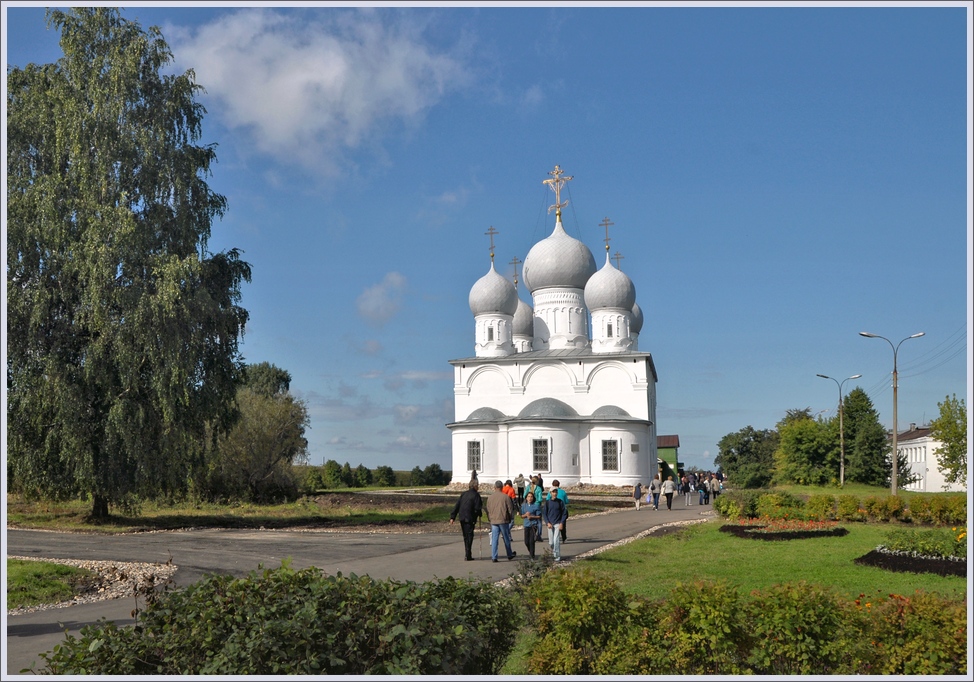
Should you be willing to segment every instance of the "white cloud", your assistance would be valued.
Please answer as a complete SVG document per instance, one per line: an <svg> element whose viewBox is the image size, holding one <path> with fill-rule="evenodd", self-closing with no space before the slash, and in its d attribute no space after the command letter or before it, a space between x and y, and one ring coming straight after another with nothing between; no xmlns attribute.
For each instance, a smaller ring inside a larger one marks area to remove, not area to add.
<svg viewBox="0 0 974 682"><path fill-rule="evenodd" d="M386 274L381 282L366 289L359 296L356 302L358 313L368 321L378 326L383 325L397 313L401 305L403 292L406 285L406 278L398 272L391 272Z"/></svg>
<svg viewBox="0 0 974 682"><path fill-rule="evenodd" d="M522 94L521 101L522 106L533 109L539 106L544 99L544 93L542 89L539 85L533 85Z"/></svg>
<svg viewBox="0 0 974 682"><path fill-rule="evenodd" d="M469 81L467 66L458 57L438 52L424 41L421 27L399 13L367 11L323 13L311 21L308 13L285 15L268 9L249 9L228 14L198 28L173 31L172 48L181 68L193 68L211 103L208 108L230 128L248 132L252 148L290 164L296 163L319 172L333 174L341 170L345 152L379 141L391 125L416 123L451 90Z"/></svg>
<svg viewBox="0 0 974 682"><path fill-rule="evenodd" d="M394 405L395 419L396 423L403 423L411 421L420 413L421 407L418 405L400 405Z"/></svg>

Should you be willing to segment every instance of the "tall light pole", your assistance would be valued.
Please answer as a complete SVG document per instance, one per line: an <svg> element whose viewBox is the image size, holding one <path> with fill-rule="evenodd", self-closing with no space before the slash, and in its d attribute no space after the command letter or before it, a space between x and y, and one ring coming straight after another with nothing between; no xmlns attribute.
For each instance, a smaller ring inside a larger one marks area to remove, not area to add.
<svg viewBox="0 0 974 682"><path fill-rule="evenodd" d="M840 429L840 488L844 486L844 437L843 414L842 387L846 381L859 378L863 375L860 374L854 375L845 379L840 383L837 379L821 374L817 374L818 377L832 380L836 382L839 392L839 407Z"/></svg>
<svg viewBox="0 0 974 682"><path fill-rule="evenodd" d="M893 420L892 443L892 452L891 456L892 464L891 495L896 496L897 494L898 475L897 448L898 429L897 424L897 354L899 346L906 340L924 336L925 332L920 332L907 337L902 340L894 346L892 342L885 337L876 334L865 332L860 332L860 335L869 338L880 338L887 341L893 350L893 357L894 361L893 370Z"/></svg>

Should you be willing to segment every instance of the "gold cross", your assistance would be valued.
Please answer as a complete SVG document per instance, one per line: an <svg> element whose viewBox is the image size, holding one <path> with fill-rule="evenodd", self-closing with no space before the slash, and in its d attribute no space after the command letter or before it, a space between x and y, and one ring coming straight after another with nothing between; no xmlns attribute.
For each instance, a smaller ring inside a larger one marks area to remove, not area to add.
<svg viewBox="0 0 974 682"><path fill-rule="evenodd" d="M607 253L609 250L609 244L610 238L608 235L608 227L614 225L607 217L599 224L605 228L606 233L605 242L606 246L605 246Z"/></svg>
<svg viewBox="0 0 974 682"><path fill-rule="evenodd" d="M509 264L512 264L514 267L514 282L515 288L517 288L518 280L518 274L517 267L522 261L515 256Z"/></svg>
<svg viewBox="0 0 974 682"><path fill-rule="evenodd" d="M547 174L554 176L550 179L543 180L543 184L547 184L552 188L556 195L556 203L548 208L548 214L552 209L556 209L556 217L561 218L561 209L569 203L567 201L561 204L560 197L560 193L561 189L567 181L572 180L574 176L566 176L562 177L564 173L559 165L555 165L554 170Z"/></svg>
<svg viewBox="0 0 974 682"><path fill-rule="evenodd" d="M490 256L492 264L494 259L494 243L493 236L500 233L494 229L493 226L490 226L488 231L483 234L489 235L490 239Z"/></svg>
<svg viewBox="0 0 974 682"><path fill-rule="evenodd" d="M625 257L622 254L617 251L614 255L613 258L616 262L616 268L620 270L621 272L621 267L619 261Z"/></svg>

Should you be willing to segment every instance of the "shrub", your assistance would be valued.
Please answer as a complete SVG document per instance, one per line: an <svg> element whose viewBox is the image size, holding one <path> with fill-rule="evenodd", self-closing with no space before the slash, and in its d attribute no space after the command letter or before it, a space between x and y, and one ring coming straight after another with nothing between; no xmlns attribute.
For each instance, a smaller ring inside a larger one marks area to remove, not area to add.
<svg viewBox="0 0 974 682"><path fill-rule="evenodd" d="M735 588L723 581L713 582L698 581L693 583L677 585L664 606L659 624L668 645L666 658L661 662L663 671L684 675L724 675L747 673L745 661L750 647L749 624L742 616L743 608L742 599Z"/></svg>
<svg viewBox="0 0 974 682"><path fill-rule="evenodd" d="M715 511L730 519L735 520L739 518L754 518L758 517L757 506L758 500L766 491L750 489L734 489L721 494L713 500L713 507Z"/></svg>
<svg viewBox="0 0 974 682"><path fill-rule="evenodd" d="M862 499L861 505L867 517L876 519L880 518L881 514L880 508L884 503L884 496L871 495Z"/></svg>
<svg viewBox="0 0 974 682"><path fill-rule="evenodd" d="M809 520L827 521L836 519L836 503L835 498L831 495L820 494L820 495L811 495L805 505L805 515Z"/></svg>
<svg viewBox="0 0 974 682"><path fill-rule="evenodd" d="M913 597L892 594L872 604L857 599L857 606L869 612L868 627L863 633L863 640L871 642L872 650L870 673L884 675L967 675L967 609L963 602L948 601L934 594L917 592Z"/></svg>
<svg viewBox="0 0 974 682"><path fill-rule="evenodd" d="M314 567L295 572L285 564L280 569L252 572L246 579L212 575L186 588L167 593L146 608L138 627L121 629L104 622L82 628L79 638L70 636L50 653L40 655L47 662L45 671L53 674L172 675L233 675L340 674L344 675L495 674L513 643L520 614L514 594L489 584L452 579L423 583L373 580L367 577L326 575Z"/></svg>
<svg viewBox="0 0 974 682"><path fill-rule="evenodd" d="M562 674L574 675L591 673L594 659L628 615L628 600L620 588L611 580L597 576L589 570L550 571L529 588L529 601L536 609L536 628L539 640L530 664L533 673Z"/></svg>
<svg viewBox="0 0 974 682"><path fill-rule="evenodd" d="M841 599L833 592L826 588L801 582L775 586L753 594L743 616L748 622L749 636L756 640L756 645L751 648L747 660L749 672L761 675L815 675L832 674L847 669L848 652L846 644L860 629L847 616Z"/></svg>
<svg viewBox="0 0 974 682"><path fill-rule="evenodd" d="M844 521L865 521L866 517L864 512L860 506L859 498L853 495L841 495L838 499L836 513L837 519Z"/></svg>
<svg viewBox="0 0 974 682"><path fill-rule="evenodd" d="M804 513L802 500L795 496L784 492L762 494L756 504L757 517L770 519L785 518L803 518Z"/></svg>
<svg viewBox="0 0 974 682"><path fill-rule="evenodd" d="M898 674L967 675L965 602L919 593L910 598L893 595L851 601L824 587L793 582L754 592L745 597L727 583L698 582L678 585L667 600L651 602L638 597L625 599L617 588L590 575L564 576L545 580L544 600L535 607L546 615L546 641L539 641L532 659L533 674L578 674L585 670L597 675L817 675ZM563 592L581 591L585 597L573 600ZM582 638L589 638L594 645L586 649Z"/></svg>

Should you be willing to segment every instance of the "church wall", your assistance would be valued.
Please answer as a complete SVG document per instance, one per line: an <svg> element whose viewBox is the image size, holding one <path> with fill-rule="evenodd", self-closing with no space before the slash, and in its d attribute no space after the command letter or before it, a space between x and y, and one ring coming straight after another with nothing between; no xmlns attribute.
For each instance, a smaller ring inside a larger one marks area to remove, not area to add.
<svg viewBox="0 0 974 682"><path fill-rule="evenodd" d="M577 481L579 477L579 425L573 422L546 424L540 423L530 423L512 424L509 431L510 449L510 477L515 477L519 472L525 475L541 473L547 484L553 477L558 478L562 484L567 485ZM534 469L534 439L549 440L549 465L547 469Z"/></svg>
<svg viewBox="0 0 974 682"><path fill-rule="evenodd" d="M541 397L555 398L569 405L583 418L604 405L616 405L636 419L654 421L656 401L655 377L646 358L611 358L586 356L558 361L527 361L523 359L455 365L455 421L462 422L477 408L491 407L510 417L516 417L527 404ZM581 421L492 425L460 425L453 427L454 482L469 481L469 471L466 467L467 441L476 437L484 438L482 469L478 474L482 480L488 481L538 473L533 467L533 440L538 437L551 439L548 471L541 471L547 482L556 477L566 486L579 482L612 485L631 485L638 481L647 483L656 472L656 426L643 424L621 427L620 471L614 474L602 473L601 432L589 433L603 424ZM632 443L640 445L638 454L631 451Z"/></svg>
<svg viewBox="0 0 974 682"><path fill-rule="evenodd" d="M455 428L452 433L453 471L452 482L462 482L470 480L472 473L468 466L468 442L478 440L481 444L481 469L477 471L478 477L486 480L485 476L496 476L496 472L507 468L509 454L508 450L507 425L481 424L483 425L462 426Z"/></svg>
<svg viewBox="0 0 974 682"><path fill-rule="evenodd" d="M587 452L591 467L590 483L596 484L626 486L641 482L645 484L651 480L654 471L651 465L653 454L649 448L650 430L644 425L607 424L593 426ZM602 446L605 440L617 441L618 445L618 470L602 470L603 459ZM638 446L638 451L633 452L632 445Z"/></svg>

